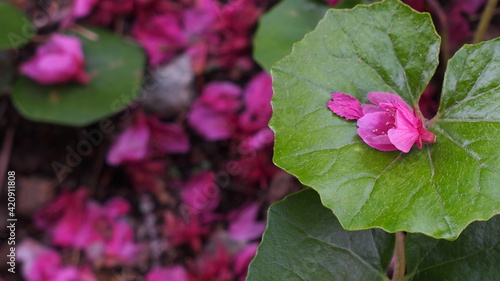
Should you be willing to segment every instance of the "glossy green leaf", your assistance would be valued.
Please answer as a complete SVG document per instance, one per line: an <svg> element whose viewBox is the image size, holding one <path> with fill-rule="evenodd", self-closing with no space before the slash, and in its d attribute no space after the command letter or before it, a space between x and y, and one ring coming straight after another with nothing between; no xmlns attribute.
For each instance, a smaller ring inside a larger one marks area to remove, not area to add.
<svg viewBox="0 0 500 281"><path fill-rule="evenodd" d="M261 66L268 70L272 64L289 54L292 48L293 43L299 40L308 32L314 29L318 22L325 14L329 6L324 2L315 2L308 0L283 0L260 18L258 28L254 40L254 58Z"/></svg>
<svg viewBox="0 0 500 281"><path fill-rule="evenodd" d="M270 124L276 134L274 162L279 166L298 177L302 182L318 191L324 205L331 209L345 228L351 230L379 227L391 232L399 231L420 232L437 238L456 239L464 228L473 220L485 220L500 211L500 191L497 184L500 180L500 125L499 121L500 83L498 76L500 48L498 41L467 47L459 52L449 63L439 116L431 124L429 129L437 135L437 141L421 150L415 147L407 154L396 152L381 152L366 145L357 134L356 122L346 120L333 114L326 106L332 92L343 92L354 96L367 104L366 93L373 91L384 91L398 94L411 105L417 105L419 97L434 71L438 61L439 38L436 34L429 15L417 13L398 1L390 0L367 6L359 6L351 10L330 10L315 30L294 46L293 53L272 67L275 94L273 100L274 114Z"/></svg>
<svg viewBox="0 0 500 281"><path fill-rule="evenodd" d="M14 49L20 46L26 44L34 36L35 32L34 26L24 13L9 3L5 1L0 1L0 49Z"/></svg>
<svg viewBox="0 0 500 281"><path fill-rule="evenodd" d="M269 209L267 227L255 258L250 265L246 281L283 281L306 280L353 281L388 280L385 274L392 255L394 244L394 236L377 229L350 232L343 229L330 210L322 206L318 195L313 189L307 189L294 194L275 204Z"/></svg>
<svg viewBox="0 0 500 281"><path fill-rule="evenodd" d="M500 273L499 269L500 261L500 216L497 216L486 222L474 222L468 228L464 230L461 236L455 241L438 240L419 234L408 234L406 241L406 246L407 276L404 280L419 281L452 280L470 280L493 281L500 280Z"/></svg>
<svg viewBox="0 0 500 281"><path fill-rule="evenodd" d="M22 115L33 120L67 125L82 126L119 111L136 98L139 92L142 73L145 63L145 55L139 47L108 31L99 29L90 29L98 35L99 39L94 42L86 38L81 38L83 46L87 72L92 76L91 81L86 85L81 85L74 83L52 86L43 86L24 76L20 76L15 83L12 97L15 105Z"/></svg>
<svg viewBox="0 0 500 281"><path fill-rule="evenodd" d="M294 194L275 204L269 209L268 225L256 255L250 266L247 281L316 280L386 280L385 272L392 255L395 236L376 229L358 231L344 231L330 210L322 206L317 193L310 188ZM475 222L469 225L458 239L454 241L433 238L420 234L408 233L405 244L407 271L406 281L467 280L495 281L500 279L498 268L500 261L500 216L496 216L485 222Z"/></svg>

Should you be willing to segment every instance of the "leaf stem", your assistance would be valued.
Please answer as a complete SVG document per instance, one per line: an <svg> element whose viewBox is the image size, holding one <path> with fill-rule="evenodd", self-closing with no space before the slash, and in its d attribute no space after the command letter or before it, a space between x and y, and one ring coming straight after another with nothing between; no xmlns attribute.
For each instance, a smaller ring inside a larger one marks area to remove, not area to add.
<svg viewBox="0 0 500 281"><path fill-rule="evenodd" d="M473 42L474 44L479 42L482 41L490 23L492 17L495 12L498 1L499 0L489 0L483 12L480 20L479 25L474 35Z"/></svg>
<svg viewBox="0 0 500 281"><path fill-rule="evenodd" d="M400 281L404 279L406 269L405 250L405 233L403 232L396 232L395 253L394 252L395 259L394 272L391 281Z"/></svg>

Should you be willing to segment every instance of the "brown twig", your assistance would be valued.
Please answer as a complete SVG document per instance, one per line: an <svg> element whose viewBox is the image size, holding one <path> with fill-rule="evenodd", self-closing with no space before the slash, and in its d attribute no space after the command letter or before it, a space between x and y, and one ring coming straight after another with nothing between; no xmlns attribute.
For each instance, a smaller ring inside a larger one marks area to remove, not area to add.
<svg viewBox="0 0 500 281"><path fill-rule="evenodd" d="M499 0L489 0L481 16L481 18L477 29L474 35L473 42L474 44L479 42L482 41L490 23L492 17L495 12L498 1Z"/></svg>
<svg viewBox="0 0 500 281"><path fill-rule="evenodd" d="M406 271L405 248L405 234L402 232L396 232L395 253L394 252L395 259L394 272L391 281L399 281L403 280Z"/></svg>

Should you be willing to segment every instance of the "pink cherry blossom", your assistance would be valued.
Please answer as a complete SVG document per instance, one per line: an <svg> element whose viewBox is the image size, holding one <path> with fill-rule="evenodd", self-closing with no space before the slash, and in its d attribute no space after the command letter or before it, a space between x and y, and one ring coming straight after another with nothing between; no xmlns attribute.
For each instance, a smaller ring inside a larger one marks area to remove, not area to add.
<svg viewBox="0 0 500 281"><path fill-rule="evenodd" d="M20 68L21 72L41 84L54 84L70 82L74 81L83 84L89 83L90 78L84 69L84 58L81 43L77 37L57 34L54 34L43 44L38 47L35 55L29 60L23 63Z"/></svg>
<svg viewBox="0 0 500 281"><path fill-rule="evenodd" d="M332 101L328 101L327 106L336 114L343 117L347 120L357 120L363 116L363 109L359 101L355 98L345 94L341 93L332 93Z"/></svg>
<svg viewBox="0 0 500 281"><path fill-rule="evenodd" d="M96 0L75 0L73 3L73 17L75 18L79 18L87 16L91 11L98 1Z"/></svg>
<svg viewBox="0 0 500 281"><path fill-rule="evenodd" d="M272 85L272 79L268 74L263 72L255 76L246 87L244 95L245 109L240 115L239 120L239 125L242 130L247 133L253 133L267 126L272 114L271 99L273 94Z"/></svg>
<svg viewBox="0 0 500 281"><path fill-rule="evenodd" d="M169 242L173 246L178 246L184 244L188 244L194 250L199 252L202 248L202 238L209 233L209 229L201 223L197 215L186 215L186 220L179 217L170 212L166 212L164 215L165 224L163 230Z"/></svg>
<svg viewBox="0 0 500 281"><path fill-rule="evenodd" d="M156 268L150 271L147 275L145 281L189 281L189 277L185 268L184 267L177 265L179 266L167 267L162 267Z"/></svg>
<svg viewBox="0 0 500 281"><path fill-rule="evenodd" d="M88 198L88 192L82 188L72 193L66 192L35 214L35 221L39 227L45 230L52 236L52 244L65 247L71 247L84 250L89 260L98 261L108 266L114 266L118 264L126 264L132 261L140 247L134 241L133 229L126 222L119 220L130 211L130 205L122 198L117 197L110 199L104 206Z"/></svg>
<svg viewBox="0 0 500 281"><path fill-rule="evenodd" d="M254 134L244 139L241 144L240 152L243 153L256 151L264 149L264 148L272 146L274 142L274 133L268 126L258 131Z"/></svg>
<svg viewBox="0 0 500 281"><path fill-rule="evenodd" d="M193 265L191 269L195 276L194 275L193 281L204 281L209 280L226 281L230 281L234 280L234 274L231 269L232 259L226 245L221 243L216 243L215 248L210 249L203 252L196 261Z"/></svg>
<svg viewBox="0 0 500 281"><path fill-rule="evenodd" d="M236 211L230 214L229 228L228 233L230 238L236 241L245 242L258 238L261 236L265 228L265 223L261 221L257 221L257 218L259 210L259 206L256 202Z"/></svg>
<svg viewBox="0 0 500 281"><path fill-rule="evenodd" d="M240 251L235 254L234 261L234 270L238 275L239 281L244 281L246 277L249 264L254 257L256 253L259 244L260 243L256 242L254 243L248 244L243 247Z"/></svg>
<svg viewBox="0 0 500 281"><path fill-rule="evenodd" d="M209 213L214 210L218 206L220 199L220 192L218 187L215 181L215 174L212 172L205 171L197 174L192 177L185 185L181 193L182 201L186 206L190 208L192 213L200 213L205 214Z"/></svg>
<svg viewBox="0 0 500 281"><path fill-rule="evenodd" d="M160 122L155 116L147 117L142 111L138 111L136 115L136 119L133 125L129 127L117 136L110 149L107 156L107 162L111 165L118 165L127 162L141 161L157 152L162 153L183 153L188 151L190 146L188 136L180 126L176 124L168 124Z"/></svg>
<svg viewBox="0 0 500 281"><path fill-rule="evenodd" d="M229 82L212 82L207 84L204 88L200 98L201 102L209 106L213 109L219 112L234 112L238 110L241 106L241 93L242 91L240 87L233 83Z"/></svg>
<svg viewBox="0 0 500 281"><path fill-rule="evenodd" d="M84 267L78 268L74 266L63 266L61 258L55 250L48 248L29 238L22 241L18 248L17 254L20 261L23 263L22 272L23 277L28 281L65 281L69 280L76 281L97 281L97 279L88 267Z"/></svg>
<svg viewBox="0 0 500 281"><path fill-rule="evenodd" d="M328 102L328 107L336 114L347 119L357 119L358 133L365 143L374 148L383 151L388 151L399 150L406 153L410 151L411 147L416 144L418 148L422 148L422 142L435 143L435 135L424 128L421 117L417 114L416 110L412 110L398 95L384 92L371 92L366 96L374 105L369 104L362 107L362 116L360 112L361 105L352 97L342 93L332 93L333 102Z"/></svg>
<svg viewBox="0 0 500 281"><path fill-rule="evenodd" d="M216 140L228 139L236 130L237 115L236 112L241 106L241 89L235 84L228 82L213 82L206 85L201 94L200 98L193 104L188 116L188 123L201 135L206 139L211 141Z"/></svg>
<svg viewBox="0 0 500 281"><path fill-rule="evenodd" d="M179 15L175 13L167 13L154 15L149 13L144 13L139 15L132 28L132 34L136 37L138 41L146 51L149 57L149 63L154 66L166 61L174 56L178 52L185 48L188 43L188 39L181 25L181 19Z"/></svg>

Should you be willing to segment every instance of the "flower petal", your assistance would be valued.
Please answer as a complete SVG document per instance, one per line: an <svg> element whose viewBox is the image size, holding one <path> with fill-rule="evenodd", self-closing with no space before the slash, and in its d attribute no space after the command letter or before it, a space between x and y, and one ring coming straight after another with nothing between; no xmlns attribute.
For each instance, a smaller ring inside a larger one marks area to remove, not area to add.
<svg viewBox="0 0 500 281"><path fill-rule="evenodd" d="M343 93L338 92L332 94L333 101L328 101L327 105L331 111L340 116L345 118L347 120L355 120L360 119L363 115L363 109L359 101L355 98L351 96L347 95Z"/></svg>

